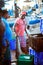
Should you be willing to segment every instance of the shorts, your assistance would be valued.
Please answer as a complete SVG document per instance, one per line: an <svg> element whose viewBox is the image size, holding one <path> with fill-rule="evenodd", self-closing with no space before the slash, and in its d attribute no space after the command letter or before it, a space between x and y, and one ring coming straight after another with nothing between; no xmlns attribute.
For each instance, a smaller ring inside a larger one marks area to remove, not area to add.
<svg viewBox="0 0 43 65"><path fill-rule="evenodd" d="M20 46L22 47L26 47L26 38L23 36L19 36Z"/></svg>

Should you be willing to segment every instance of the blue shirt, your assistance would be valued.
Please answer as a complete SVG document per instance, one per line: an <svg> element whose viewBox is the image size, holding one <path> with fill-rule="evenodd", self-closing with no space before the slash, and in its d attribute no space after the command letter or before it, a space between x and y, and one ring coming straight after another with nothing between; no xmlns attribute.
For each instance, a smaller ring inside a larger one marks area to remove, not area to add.
<svg viewBox="0 0 43 65"><path fill-rule="evenodd" d="M6 45L5 39L7 39L9 43L10 43L10 42L12 39L12 31L8 23L7 19L3 18L2 19L3 23L4 21L5 26L5 30L3 38L3 45L7 46Z"/></svg>

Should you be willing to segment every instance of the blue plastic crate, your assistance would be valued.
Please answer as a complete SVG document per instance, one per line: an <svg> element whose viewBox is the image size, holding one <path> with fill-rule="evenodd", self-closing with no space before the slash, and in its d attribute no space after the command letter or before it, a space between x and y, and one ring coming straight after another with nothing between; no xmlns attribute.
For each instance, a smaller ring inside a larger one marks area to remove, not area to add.
<svg viewBox="0 0 43 65"><path fill-rule="evenodd" d="M29 53L30 55L34 55L34 64L36 65L41 64L39 65L43 65L43 52L37 52L30 47L29 49Z"/></svg>
<svg viewBox="0 0 43 65"><path fill-rule="evenodd" d="M32 55L34 55L34 64L38 65L37 64L37 54L30 46L29 50L29 54Z"/></svg>
<svg viewBox="0 0 43 65"><path fill-rule="evenodd" d="M43 65L43 52L40 52L40 58L39 56L40 62L40 64Z"/></svg>
<svg viewBox="0 0 43 65"><path fill-rule="evenodd" d="M10 43L10 50L16 50L16 40L14 39L15 40L11 40Z"/></svg>

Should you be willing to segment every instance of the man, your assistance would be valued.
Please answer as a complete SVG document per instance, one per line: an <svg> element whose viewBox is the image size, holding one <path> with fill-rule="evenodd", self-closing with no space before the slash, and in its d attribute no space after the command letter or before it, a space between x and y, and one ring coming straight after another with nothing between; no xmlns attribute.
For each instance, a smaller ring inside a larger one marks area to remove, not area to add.
<svg viewBox="0 0 43 65"><path fill-rule="evenodd" d="M19 12L20 8L18 7L16 3L14 4L15 8L15 18L19 17Z"/></svg>
<svg viewBox="0 0 43 65"><path fill-rule="evenodd" d="M8 23L7 19L9 18L8 11L7 10L3 10L2 13L2 21L4 22L6 29L5 31L6 37L10 43L11 39L12 41L12 31Z"/></svg>
<svg viewBox="0 0 43 65"><path fill-rule="evenodd" d="M11 40L12 40L12 31L8 23L7 18L9 17L8 14L7 10L3 10L2 13L2 21L4 22L5 26L5 30L4 34L3 41L4 42L3 45L6 46L6 42L4 40L7 39L8 44L9 43L7 48L6 51L4 61L3 65L11 65L11 58L10 49L9 45Z"/></svg>
<svg viewBox="0 0 43 65"><path fill-rule="evenodd" d="M2 18L2 10L0 9L0 65L3 65L4 63L3 63L4 59L5 58L4 55L6 53L6 50L8 45L7 39L4 39L5 28L6 29L4 22L2 21L1 17ZM6 42L6 46L5 45L3 45L4 42ZM4 39L4 40L3 39Z"/></svg>
<svg viewBox="0 0 43 65"><path fill-rule="evenodd" d="M18 17L17 19L14 27L14 32L15 30L16 34L19 38L21 49L23 52L23 53L28 54L27 48L26 45L26 40L24 34L26 30L26 24L25 20L26 12L22 12L19 19Z"/></svg>

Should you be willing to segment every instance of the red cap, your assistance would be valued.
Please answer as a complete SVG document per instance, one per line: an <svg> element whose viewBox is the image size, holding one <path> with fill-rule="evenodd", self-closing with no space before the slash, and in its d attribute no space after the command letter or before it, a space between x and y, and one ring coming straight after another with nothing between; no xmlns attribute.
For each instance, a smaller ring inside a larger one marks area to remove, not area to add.
<svg viewBox="0 0 43 65"><path fill-rule="evenodd" d="M26 12L23 11L22 13L21 11L21 15L26 15Z"/></svg>

